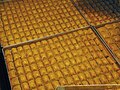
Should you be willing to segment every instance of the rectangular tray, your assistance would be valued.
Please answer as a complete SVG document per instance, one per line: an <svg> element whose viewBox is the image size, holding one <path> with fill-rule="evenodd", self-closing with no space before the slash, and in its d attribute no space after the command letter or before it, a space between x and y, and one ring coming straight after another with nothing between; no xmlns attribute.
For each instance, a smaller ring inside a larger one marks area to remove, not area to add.
<svg viewBox="0 0 120 90"><path fill-rule="evenodd" d="M64 85L79 85L100 84L119 84L120 82L120 77L119 79L120 72L119 68L111 56L105 49L98 39L95 35L90 28L89 29L83 30L78 30L78 31L62 35L48 39L32 43L28 43L14 47L6 49L5 48L5 53L7 68L8 71L12 89L13 90L29 89L52 90L56 89L57 86Z"/></svg>
<svg viewBox="0 0 120 90"><path fill-rule="evenodd" d="M0 8L2 22L3 24L1 28L0 33L1 43L3 47L6 46L19 43L22 42L35 39L40 38L47 36L52 35L59 33L64 32L71 30L88 26L88 25L84 19L79 13L71 2L70 0L59 1L57 0L35 0L34 1L30 0L11 0L11 1L3 3L0 3L1 10Z"/></svg>

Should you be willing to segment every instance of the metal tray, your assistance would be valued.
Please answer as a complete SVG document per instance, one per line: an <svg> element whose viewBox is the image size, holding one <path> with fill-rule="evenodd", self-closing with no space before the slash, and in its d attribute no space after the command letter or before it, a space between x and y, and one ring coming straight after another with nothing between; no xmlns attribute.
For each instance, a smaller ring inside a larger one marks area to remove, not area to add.
<svg viewBox="0 0 120 90"><path fill-rule="evenodd" d="M77 85L82 84L80 85L99 84L110 84L108 83L115 84L119 84L119 67L109 53L102 44L94 33L90 28L86 28L88 29L82 29L69 33L49 38L48 38L34 42L29 42L15 46L9 47L5 49L4 49L6 60L6 62L12 89L14 90L18 89L19 90L22 88L23 90L26 89L33 89L54 90L57 86L64 85ZM13 74L13 73L17 73L18 74Z"/></svg>
<svg viewBox="0 0 120 90"><path fill-rule="evenodd" d="M2 3L0 4L2 16L2 24L3 30L1 29L0 33L2 33L1 42L6 60L7 70L8 70L9 78L10 82L12 90L20 90L25 88L30 89L46 90L53 89L60 85L75 85L82 84L80 85L99 84L120 84L120 77L119 79L120 71L120 66L119 59L114 52L103 36L101 32L99 32L99 28L103 27L103 26L111 23L115 23L119 22L119 11L113 20L112 15L110 19L102 20L106 22L98 23L99 21L91 23L91 21L85 16L88 15L84 13L73 0L69 0L61 1L50 0L50 2L48 3L48 0L42 0L38 2L37 0L31 1L26 0L24 1L11 0L13 1ZM47 24L47 23L56 21L54 25ZM54 12L53 16L46 14L50 12ZM11 19L11 15L13 20L9 21L10 20L5 20L6 17ZM54 17L49 21L43 19ZM20 27L18 23L23 23L24 25ZM54 51L59 54L50 54ZM62 23L57 23L59 20L64 22ZM41 26L41 20L45 29ZM30 72L26 73L28 69L30 69ZM58 75L58 77L54 78L55 75ZM64 53L69 53L65 56ZM17 15L14 13L18 11ZM18 30L19 27L23 29ZM27 25L24 23L29 22ZM105 0L103 3L107 3ZM109 4L113 6L113 3ZM41 8L44 11L40 11ZM29 16L30 11L31 12L30 17ZM62 19L58 18L62 16ZM70 18L67 23L67 19ZM49 32L49 28L52 28ZM65 47L61 46L65 44ZM51 43L53 45L50 47ZM99 1L101 4L101 0ZM83 6L87 4L85 3ZM20 19L18 20L14 18ZM42 31L41 33L38 31ZM87 1L85 0L82 2ZM75 9L74 4L76 7ZM42 22L41 17L43 20ZM59 69L57 72L58 67ZM94 4L94 2L91 3ZM50 3L50 6L48 5ZM17 22L14 21L17 20ZM40 60L45 60L43 61ZM27 68L26 67L31 67Z"/></svg>
<svg viewBox="0 0 120 90"><path fill-rule="evenodd" d="M75 29L83 28L87 26L89 26L84 19L79 13L74 6L69 0L62 1L50 0L51 1L45 0L44 1L40 0L39 2L36 0L32 1L24 0L26 1L20 0L11 0L11 1L3 3L0 4L1 10L0 8L2 23L3 23L2 27L4 29L0 31L1 33L1 37L0 35L2 47L3 46L6 46L14 44L16 44L30 40L44 37L55 34L64 32Z"/></svg>

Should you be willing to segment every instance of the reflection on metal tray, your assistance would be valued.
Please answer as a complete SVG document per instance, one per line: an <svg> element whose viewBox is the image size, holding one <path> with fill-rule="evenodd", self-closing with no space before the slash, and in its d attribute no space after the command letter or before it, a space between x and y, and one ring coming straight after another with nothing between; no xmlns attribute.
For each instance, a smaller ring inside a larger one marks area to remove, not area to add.
<svg viewBox="0 0 120 90"><path fill-rule="evenodd" d="M120 85L118 85L112 84L114 85L110 84L106 84L104 85L85 85L71 86L60 86L57 88L55 89L58 90L120 90Z"/></svg>

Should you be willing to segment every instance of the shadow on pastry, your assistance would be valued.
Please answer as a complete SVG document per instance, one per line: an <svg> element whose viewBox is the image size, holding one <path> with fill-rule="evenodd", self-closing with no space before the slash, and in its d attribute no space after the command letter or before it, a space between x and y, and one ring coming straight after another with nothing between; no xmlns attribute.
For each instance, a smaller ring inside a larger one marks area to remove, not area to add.
<svg viewBox="0 0 120 90"><path fill-rule="evenodd" d="M101 22L111 22L109 21L119 20L120 18L120 6L118 5L119 4L114 1L116 0L76 0L76 3L78 7L83 13L89 21L94 23L95 25L98 21Z"/></svg>

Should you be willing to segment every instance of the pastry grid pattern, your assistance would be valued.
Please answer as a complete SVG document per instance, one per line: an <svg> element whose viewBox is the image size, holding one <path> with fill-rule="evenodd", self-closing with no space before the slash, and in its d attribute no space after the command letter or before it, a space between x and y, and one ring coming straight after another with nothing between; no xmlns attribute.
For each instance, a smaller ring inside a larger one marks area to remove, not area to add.
<svg viewBox="0 0 120 90"><path fill-rule="evenodd" d="M108 53L104 48L98 39L92 31L93 30L89 29L87 30L82 30L68 34L39 42L28 44L30 45L23 45L18 47L5 50L5 54L8 71L11 84L12 88L12 90L31 90L29 89L36 90L54 90L57 86L62 85L77 85L98 84L120 84L120 70L119 68L111 57Z"/></svg>
<svg viewBox="0 0 120 90"><path fill-rule="evenodd" d="M120 7L117 6L114 2L114 0L73 0L77 6L84 15L90 24L95 26L96 25L104 24L107 23L112 22L118 20L120 20Z"/></svg>
<svg viewBox="0 0 120 90"><path fill-rule="evenodd" d="M26 45L22 45L18 47L5 50L6 63L7 65L10 81L13 90L26 90L30 89L35 90L51 90L55 89L59 85L75 85L98 84L120 84L120 71L117 65L94 34L91 29L86 30L80 30L76 32L68 34L61 36L55 37L51 39ZM30 0L28 1L26 0L18 2L18 0L2 4L2 13L3 17L1 18L6 22L3 22L5 31L1 30L0 33L2 35L1 42L4 46L12 45L13 44L18 43L37 38L41 38L49 35L67 31L70 30L87 26L85 21L69 0L60 1L52 0L42 0L38 2L37 0ZM59 18L62 17L62 20ZM16 11L18 14L16 15ZM47 4L50 3L50 5ZM45 21L50 20L51 21ZM114 45L120 45L119 44ZM52 10L51 8L52 5ZM56 11L57 8L57 13Z"/></svg>
<svg viewBox="0 0 120 90"><path fill-rule="evenodd" d="M5 2L7 3L0 4L1 9L0 10L2 15L3 29L3 31L1 28L0 32L1 36L0 35L2 45L4 46L8 46L9 45L27 41L32 39L41 38L47 36L56 34L61 32L65 32L74 29L81 28L87 26L88 26L84 19L79 13L71 2L70 0L31 0L24 0L19 1L15 0L16 1Z"/></svg>
<svg viewBox="0 0 120 90"><path fill-rule="evenodd" d="M105 33L102 33L102 34L98 32L99 34L100 35L96 35L104 40L104 43L103 41L102 43L109 47L109 46L111 47L107 50L111 52L108 53L111 53L113 57L118 63L119 64L120 51L119 47L118 43L119 45L119 27L120 17L119 19L120 15L120 7L117 6L113 0L106 0L108 1L100 0L71 0L74 5L78 10L90 26L95 27L102 27L103 25L103 28L105 24L107 26L108 24L108 29L110 24L114 24L118 23L117 24L116 28L114 25L112 29L114 29L111 31L115 30L115 32L118 32L116 36L116 38L114 38L110 37L109 41L108 39L105 40L105 38L106 37L109 35L110 34L106 35ZM110 43L106 43L106 42L110 42L110 40L112 40L113 38L114 42L113 40L111 44L113 45L110 45ZM116 47L115 43L116 44L117 42L117 51L114 50ZM104 29L101 31L105 31L104 30L107 32L107 30ZM97 33L98 30L95 28ZM105 36L105 37L103 37L101 36ZM117 39L117 41L114 40ZM110 16L105 16L108 15ZM92 18L91 16L92 14Z"/></svg>

